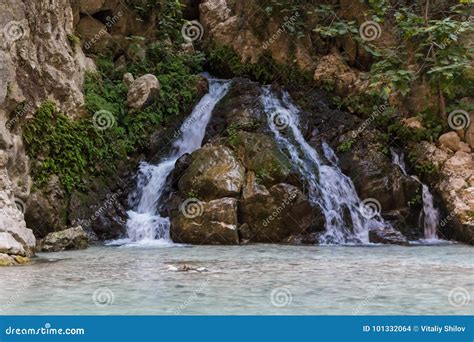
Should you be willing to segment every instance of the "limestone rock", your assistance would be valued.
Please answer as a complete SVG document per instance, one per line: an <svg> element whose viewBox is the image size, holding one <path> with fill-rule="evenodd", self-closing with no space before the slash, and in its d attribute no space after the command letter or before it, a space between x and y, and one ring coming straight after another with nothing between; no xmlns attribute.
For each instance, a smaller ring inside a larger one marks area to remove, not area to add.
<svg viewBox="0 0 474 342"><path fill-rule="evenodd" d="M221 145L216 145L208 144L192 153L192 162L182 177L179 182L179 189L181 193L185 195L189 193L195 194L196 197L205 201L226 197L238 197L243 183L245 169L236 157L231 149Z"/></svg>
<svg viewBox="0 0 474 342"><path fill-rule="evenodd" d="M77 0L78 2L79 8L82 13L85 13L91 15L99 11L103 7L104 3L105 0Z"/></svg>
<svg viewBox="0 0 474 342"><path fill-rule="evenodd" d="M22 245L10 234L5 232L1 232L0 235L0 253L19 255L25 256L26 254L24 249Z"/></svg>
<svg viewBox="0 0 474 342"><path fill-rule="evenodd" d="M115 48L115 42L110 34L107 30L107 26L98 20L91 16L86 16L82 16L76 28L77 32L81 35L82 39L83 49L85 53L93 54L102 53L107 53Z"/></svg>
<svg viewBox="0 0 474 342"><path fill-rule="evenodd" d="M237 227L237 200L234 198L223 198L207 202L195 201L184 201L181 206L181 210L174 213L171 217L171 237L174 242L195 244L198 245L212 245L219 244L230 245L239 243Z"/></svg>
<svg viewBox="0 0 474 342"><path fill-rule="evenodd" d="M456 132L449 132L440 136L439 139L440 144L450 149L451 151L455 152L459 150L460 148L461 139L460 138Z"/></svg>
<svg viewBox="0 0 474 342"><path fill-rule="evenodd" d="M128 87L130 87L134 81L134 78L132 74L130 73L125 73L123 76L123 83Z"/></svg>
<svg viewBox="0 0 474 342"><path fill-rule="evenodd" d="M473 154L461 151L457 151L454 155L444 152L431 143L424 142L415 146L418 155L422 156L419 162L431 162L437 166L439 170L438 180L435 185L436 190L440 195L446 210L440 221L445 236L465 243L474 244L474 218L471 216L474 211L474 190L470 181L474 178L474 163Z"/></svg>
<svg viewBox="0 0 474 342"><path fill-rule="evenodd" d="M335 92L341 96L346 96L349 94L356 94L361 92L365 84L360 80L359 73L349 67L338 54L330 54L321 58L314 72L313 78L316 84L322 86L333 86Z"/></svg>
<svg viewBox="0 0 474 342"><path fill-rule="evenodd" d="M3 266L11 266L16 264L14 258L7 254L1 253L0 254L0 267Z"/></svg>
<svg viewBox="0 0 474 342"><path fill-rule="evenodd" d="M65 250L69 250L86 249L89 243L89 238L86 233L82 228L83 227L78 226L61 231L51 233L47 235L44 239L40 241L39 250L43 252L56 252Z"/></svg>
<svg viewBox="0 0 474 342"><path fill-rule="evenodd" d="M401 122L407 127L415 129L423 129L423 126L420 120L416 117L412 117L401 120L403 121Z"/></svg>
<svg viewBox="0 0 474 342"><path fill-rule="evenodd" d="M127 96L127 102L129 107L136 109L142 109L147 105L154 99L156 99L159 94L160 89L160 85L158 80L153 74L147 74L140 77L133 81L129 88Z"/></svg>
<svg viewBox="0 0 474 342"><path fill-rule="evenodd" d="M305 195L299 189L294 186L284 183L275 185L269 189L262 185L257 183L253 172L248 172L245 186L242 194L241 203L239 210L239 216L243 225L241 232L242 240L253 242L266 242L275 243L282 242L292 235L298 235L306 232L315 223L314 211ZM319 229L324 229L324 224L323 222Z"/></svg>
<svg viewBox="0 0 474 342"><path fill-rule="evenodd" d="M260 133L253 133L242 131L237 131L234 136L230 138L230 143L238 156L248 170L255 172L265 185L269 186L285 181L289 174L291 165L288 158L280 151L271 136Z"/></svg>

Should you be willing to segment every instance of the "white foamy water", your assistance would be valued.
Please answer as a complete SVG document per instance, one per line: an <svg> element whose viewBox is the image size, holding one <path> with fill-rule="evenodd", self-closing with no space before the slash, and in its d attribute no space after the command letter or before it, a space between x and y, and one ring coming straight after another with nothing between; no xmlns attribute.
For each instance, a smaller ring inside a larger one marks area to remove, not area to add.
<svg viewBox="0 0 474 342"><path fill-rule="evenodd" d="M286 91L281 99L271 91L270 87L265 87L261 100L267 114L269 126L280 148L285 149L289 152L292 163L302 175L307 183L310 201L321 208L326 221L325 233L320 238L321 244L368 243L368 233L370 229L389 226L377 212L371 217L363 217L361 209L363 205L350 178L343 174L337 164L337 157L328 144L323 143L322 147L325 158L321 158L317 150L311 147L303 136L299 128L299 116L300 110L294 105Z"/></svg>
<svg viewBox="0 0 474 342"><path fill-rule="evenodd" d="M214 107L227 92L230 85L230 81L211 78L207 76L209 84L209 93L205 95L195 107L191 114L183 123L179 132L179 136L173 143L169 156L165 158L155 165L144 162L140 165L137 184L140 194L140 198L134 209L128 211L127 230L128 238L120 242L149 245L165 245L171 243L169 230L170 222L168 217L162 217L159 213L160 202L166 189L167 179L174 168L175 163L179 157L200 148Z"/></svg>
<svg viewBox="0 0 474 342"><path fill-rule="evenodd" d="M434 204L434 198L427 185L423 183L415 176L411 176L407 173L406 166L403 153L398 153L394 150L391 150L392 154L392 162L399 167L404 175L409 176L415 180L422 185L422 195L423 209L422 213L420 217L420 222L423 221L424 233L424 237L425 241L429 242L433 242L440 241L437 235L437 231L439 223L439 219L440 215Z"/></svg>

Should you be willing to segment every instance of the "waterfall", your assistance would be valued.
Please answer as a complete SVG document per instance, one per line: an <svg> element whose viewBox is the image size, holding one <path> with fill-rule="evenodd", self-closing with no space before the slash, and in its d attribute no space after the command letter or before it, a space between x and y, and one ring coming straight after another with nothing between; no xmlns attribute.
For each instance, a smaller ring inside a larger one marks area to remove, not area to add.
<svg viewBox="0 0 474 342"><path fill-rule="evenodd" d="M127 212L128 216L126 227L129 240L133 242L139 241L144 242L156 240L166 243L170 242L169 228L170 224L169 218L160 216L159 209L163 195L166 189L167 179L174 168L175 163L179 157L186 153L190 153L201 147L203 138L214 107L226 94L230 86L230 81L211 78L205 75L209 83L209 91L195 107L190 115L183 123L176 135L179 135L172 144L171 151L168 156L155 165L144 162L140 165L138 174L137 187L140 191L140 197L134 209Z"/></svg>
<svg viewBox="0 0 474 342"><path fill-rule="evenodd" d="M267 115L269 126L280 148L289 152L289 156L294 166L304 178L307 184L309 198L313 205L320 207L325 218L326 223L325 232L320 238L320 243L324 244L361 243L368 243L368 231L372 229L391 226L383 220L378 212L368 215L363 210L364 205L358 196L353 183L350 178L343 174L337 164L337 157L328 144L323 142L322 147L324 158L319 155L318 151L308 144L299 128L299 115L300 111L292 102L288 93L284 92L281 99L271 91L271 87L264 87L261 99L265 111Z"/></svg>
<svg viewBox="0 0 474 342"><path fill-rule="evenodd" d="M392 162L400 168L402 172L405 176L409 176L415 180L422 185L422 198L423 206L422 217L420 217L420 222L423 217L424 239L430 241L434 241L439 240L437 235L437 231L439 222L440 215L434 204L434 198L427 185L423 183L415 176L411 176L407 173L406 166L403 153L398 153L392 149Z"/></svg>

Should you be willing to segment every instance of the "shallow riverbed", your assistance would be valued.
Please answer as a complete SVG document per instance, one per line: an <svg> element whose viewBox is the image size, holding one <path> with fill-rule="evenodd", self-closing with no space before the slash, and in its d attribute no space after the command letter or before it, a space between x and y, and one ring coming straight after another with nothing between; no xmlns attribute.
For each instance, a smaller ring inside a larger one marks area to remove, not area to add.
<svg viewBox="0 0 474 342"><path fill-rule="evenodd" d="M464 245L424 246L401 247L397 246L293 246L271 245L227 246L172 246L143 245L139 246L114 246L92 247L88 250L41 254L29 266L0 268L0 314L242 314L472 314L474 310L473 296L474 284L473 247ZM184 265L191 270L181 271Z"/></svg>

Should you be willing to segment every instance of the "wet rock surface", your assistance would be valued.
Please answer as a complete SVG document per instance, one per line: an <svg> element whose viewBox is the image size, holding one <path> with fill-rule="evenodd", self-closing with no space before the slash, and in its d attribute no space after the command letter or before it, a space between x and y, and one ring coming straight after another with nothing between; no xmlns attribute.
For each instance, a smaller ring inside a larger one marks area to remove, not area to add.
<svg viewBox="0 0 474 342"><path fill-rule="evenodd" d="M50 233L38 243L38 250L42 252L56 252L66 250L73 250L86 249L89 244L89 238L85 231L79 226L56 232Z"/></svg>

